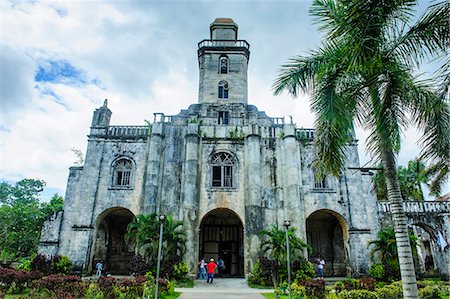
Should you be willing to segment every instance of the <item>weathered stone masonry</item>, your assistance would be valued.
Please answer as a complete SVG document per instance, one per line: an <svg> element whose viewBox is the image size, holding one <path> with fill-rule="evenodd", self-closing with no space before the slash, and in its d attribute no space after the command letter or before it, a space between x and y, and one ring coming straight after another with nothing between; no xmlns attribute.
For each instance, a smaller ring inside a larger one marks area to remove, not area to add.
<svg viewBox="0 0 450 299"><path fill-rule="evenodd" d="M200 78L198 103L172 117L156 112L153 126L110 126L111 113L106 103L94 112L84 166L70 168L64 211L47 223L42 235L40 251L52 254L58 253L66 255L86 271L90 271L98 258L106 260L112 272L127 272L133 251L123 240L124 228L134 215L154 212L173 215L184 220L188 238L186 260L194 273L199 256L226 257L228 275L242 276L250 271L257 258L260 242L259 231L275 224L281 225L288 218L297 229L298 235L313 246L313 255L320 254L327 260L327 275L343 275L350 268L357 273L366 272L369 266L367 242L374 239L379 228L376 199L371 190L369 175L360 169L356 140L349 144L345 174L339 179L330 176L319 182L315 180L312 165L314 157L313 129L299 129L288 119L269 117L248 102L247 87L247 71L250 54L248 42L238 39L238 26L230 19L218 18L211 25L211 38L200 42L198 52Z"/></svg>

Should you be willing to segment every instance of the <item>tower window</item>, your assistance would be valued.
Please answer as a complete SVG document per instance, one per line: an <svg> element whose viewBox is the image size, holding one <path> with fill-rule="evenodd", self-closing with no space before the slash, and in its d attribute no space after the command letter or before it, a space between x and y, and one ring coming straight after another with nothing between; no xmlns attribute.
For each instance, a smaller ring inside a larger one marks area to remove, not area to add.
<svg viewBox="0 0 450 299"><path fill-rule="evenodd" d="M329 188L327 182L326 177L322 178L324 179L319 179L315 178L314 183L314 188L317 189L327 189Z"/></svg>
<svg viewBox="0 0 450 299"><path fill-rule="evenodd" d="M222 99L227 99L228 97L228 91L229 87L227 82L225 81L220 81L218 87L218 97Z"/></svg>
<svg viewBox="0 0 450 299"><path fill-rule="evenodd" d="M113 166L113 177L112 186L117 187L129 187L131 184L131 180L132 164L130 160L124 159L120 159L115 162Z"/></svg>
<svg viewBox="0 0 450 299"><path fill-rule="evenodd" d="M235 167L235 163L234 159L232 155L228 153L218 153L213 156L211 163L212 169L212 187L227 188L233 188L233 168Z"/></svg>
<svg viewBox="0 0 450 299"><path fill-rule="evenodd" d="M227 125L229 122L229 112L227 111L219 111L218 114L218 124L221 125Z"/></svg>
<svg viewBox="0 0 450 299"><path fill-rule="evenodd" d="M225 56L221 56L219 60L219 73L222 74L227 74L228 72L228 58Z"/></svg>

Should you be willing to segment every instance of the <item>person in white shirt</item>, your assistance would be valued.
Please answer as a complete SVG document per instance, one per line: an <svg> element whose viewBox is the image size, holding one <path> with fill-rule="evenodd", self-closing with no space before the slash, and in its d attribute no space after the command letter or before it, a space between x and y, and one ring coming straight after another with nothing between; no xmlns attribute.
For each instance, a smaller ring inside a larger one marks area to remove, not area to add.
<svg viewBox="0 0 450 299"><path fill-rule="evenodd" d="M316 260L317 264L317 277L321 279L325 278L324 277L324 268L325 262L319 255Z"/></svg>

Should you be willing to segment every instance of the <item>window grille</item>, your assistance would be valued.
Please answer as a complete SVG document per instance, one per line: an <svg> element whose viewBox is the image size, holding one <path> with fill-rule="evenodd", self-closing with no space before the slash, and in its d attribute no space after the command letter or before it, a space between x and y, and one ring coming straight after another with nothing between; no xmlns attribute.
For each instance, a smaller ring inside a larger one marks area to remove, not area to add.
<svg viewBox="0 0 450 299"><path fill-rule="evenodd" d="M131 182L131 177L132 165L131 161L130 161L126 159L121 159L117 161L116 161L113 166L114 170L113 179L113 186L122 187L126 187L130 186Z"/></svg>
<svg viewBox="0 0 450 299"><path fill-rule="evenodd" d="M211 161L212 171L212 187L227 188L233 188L234 181L233 179L235 162L233 156L228 153L218 153L213 156Z"/></svg>

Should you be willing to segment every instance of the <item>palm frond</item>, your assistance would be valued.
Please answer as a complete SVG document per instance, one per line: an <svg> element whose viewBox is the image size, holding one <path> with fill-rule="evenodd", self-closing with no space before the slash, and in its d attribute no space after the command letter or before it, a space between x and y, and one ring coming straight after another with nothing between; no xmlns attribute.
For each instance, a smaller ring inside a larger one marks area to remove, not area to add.
<svg viewBox="0 0 450 299"><path fill-rule="evenodd" d="M407 62L412 59L418 65L425 57L430 58L445 54L449 50L450 41L449 37L450 33L450 2L444 0L443 2L430 6L423 16L411 27L401 37L397 38L392 50L397 52L399 57L404 58L403 62Z"/></svg>

